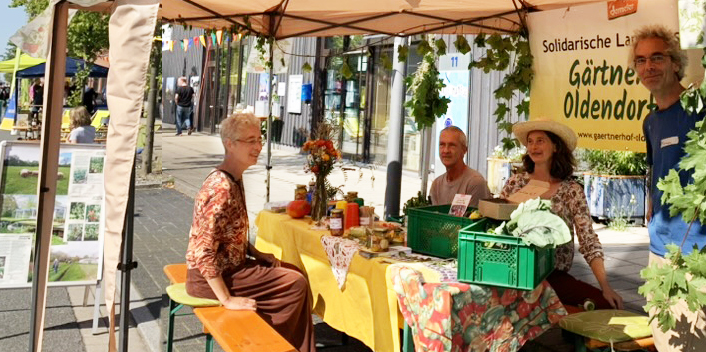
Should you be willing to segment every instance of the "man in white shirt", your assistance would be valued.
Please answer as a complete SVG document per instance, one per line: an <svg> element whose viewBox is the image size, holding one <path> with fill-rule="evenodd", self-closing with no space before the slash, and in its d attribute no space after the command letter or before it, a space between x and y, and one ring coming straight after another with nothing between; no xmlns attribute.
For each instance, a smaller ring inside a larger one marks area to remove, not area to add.
<svg viewBox="0 0 706 352"><path fill-rule="evenodd" d="M441 160L446 169L445 173L435 179L432 184L430 194L433 205L451 204L456 194L468 194L472 196L470 204L471 207L477 208L479 200L484 199L491 198L492 196L485 179L481 174L467 166L464 161L464 157L468 150L466 135L461 129L455 126L449 126L442 130L439 137L439 152Z"/></svg>

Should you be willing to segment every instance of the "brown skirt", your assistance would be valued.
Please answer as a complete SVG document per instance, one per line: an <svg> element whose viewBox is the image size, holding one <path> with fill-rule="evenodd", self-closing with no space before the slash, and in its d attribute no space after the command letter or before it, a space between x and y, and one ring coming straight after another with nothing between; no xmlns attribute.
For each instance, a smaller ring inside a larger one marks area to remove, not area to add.
<svg viewBox="0 0 706 352"><path fill-rule="evenodd" d="M223 279L232 296L239 297L247 297L256 300L258 314L273 327L276 331L301 352L315 352L315 343L308 281L296 266L282 262L280 267L276 268L265 266L254 260L248 260L234 272L223 272ZM189 269L187 273L186 290L190 296L214 299L217 298L205 279L197 269Z"/></svg>

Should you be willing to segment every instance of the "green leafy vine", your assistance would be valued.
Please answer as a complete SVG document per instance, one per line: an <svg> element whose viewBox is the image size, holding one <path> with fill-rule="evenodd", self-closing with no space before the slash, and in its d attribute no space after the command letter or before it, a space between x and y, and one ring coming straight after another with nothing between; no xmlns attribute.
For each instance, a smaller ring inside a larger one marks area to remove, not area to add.
<svg viewBox="0 0 706 352"><path fill-rule="evenodd" d="M435 44L436 53L425 37L422 40L417 47L417 53L424 57L414 74L404 78L409 91L413 96L404 104L409 109L417 124L417 128L420 130L426 127L431 127L436 119L446 113L450 99L441 95L441 91L445 86L442 79L439 78L439 72L436 66L436 61L438 56L441 52L445 53L446 46L439 44L438 40ZM399 51L399 60L406 60L407 46L402 46Z"/></svg>
<svg viewBox="0 0 706 352"><path fill-rule="evenodd" d="M519 142L511 137L512 123L508 121L509 113L512 108L509 104L512 98L524 96L514 107L518 115L526 118L529 114L529 99L530 85L533 77L532 60L528 38L528 33L526 29L522 29L519 33L512 35L504 35L494 34L489 36L481 33L474 40L475 45L482 48L486 48L486 55L480 59L472 61L469 65L469 69L474 68L482 69L486 73L493 71L504 71L509 68L510 72L505 75L501 84L494 92L495 98L502 102L498 104L494 113L499 130L505 131L508 136L502 139L503 149L507 151L519 146ZM458 36L455 45L458 51L464 54L470 50L470 46L463 36Z"/></svg>

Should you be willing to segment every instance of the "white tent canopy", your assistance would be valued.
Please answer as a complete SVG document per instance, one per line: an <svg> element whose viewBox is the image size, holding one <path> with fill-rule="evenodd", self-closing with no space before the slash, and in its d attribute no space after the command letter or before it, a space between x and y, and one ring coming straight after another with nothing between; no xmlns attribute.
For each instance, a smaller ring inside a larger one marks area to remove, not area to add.
<svg viewBox="0 0 706 352"><path fill-rule="evenodd" d="M108 309L114 313L115 275L122 240L121 233L124 224L131 172L133 168L136 139L142 107L145 81L156 18L160 17L163 21L208 29L236 30L280 39L299 36L324 36L366 34L384 34L394 36L406 36L425 33L464 34L480 33L511 33L519 30L527 12L560 8L598 1L594 0L364 0L345 1L339 0L161 0L134 0L50 0L50 13L34 19L17 37L22 41L39 40L46 47L45 37L34 35L39 32L48 33L51 49L47 51L37 50L35 45L18 45L25 53L35 48L35 56L47 57L50 64L46 74L47 86L53 89L45 89L42 152L40 162L38 236L41 247L37 255L38 276L35 281L37 289L33 310L35 332L31 338L31 350L41 350L51 226L41 226L52 221L58 160L61 107L63 81L69 8L97 11L110 11L110 70L107 89L110 117L105 174L111 176L105 180L106 197L105 266L105 292ZM111 315L111 351L115 350L114 320Z"/></svg>
<svg viewBox="0 0 706 352"><path fill-rule="evenodd" d="M208 29L226 29L244 27L249 21L252 32L278 39L301 36L324 36L366 34L384 34L392 36L405 36L423 33L466 34L483 32L490 33L505 33L517 31L521 25L523 12L552 9L597 1L593 0L540 0L534 1L512 0L364 0L348 1L314 0L262 0L240 1L216 0L163 0L159 14L164 21Z"/></svg>

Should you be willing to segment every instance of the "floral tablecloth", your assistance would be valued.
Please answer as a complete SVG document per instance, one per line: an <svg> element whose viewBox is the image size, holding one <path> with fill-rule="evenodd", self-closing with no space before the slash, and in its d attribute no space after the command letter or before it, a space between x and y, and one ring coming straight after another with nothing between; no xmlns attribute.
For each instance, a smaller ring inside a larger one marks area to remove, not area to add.
<svg viewBox="0 0 706 352"><path fill-rule="evenodd" d="M556 294L546 281L532 291L524 291L458 283L425 283L421 273L403 264L391 265L393 287L398 299L401 311L412 332L416 351L482 351L505 352L516 351L527 341L539 335L567 314Z"/></svg>

